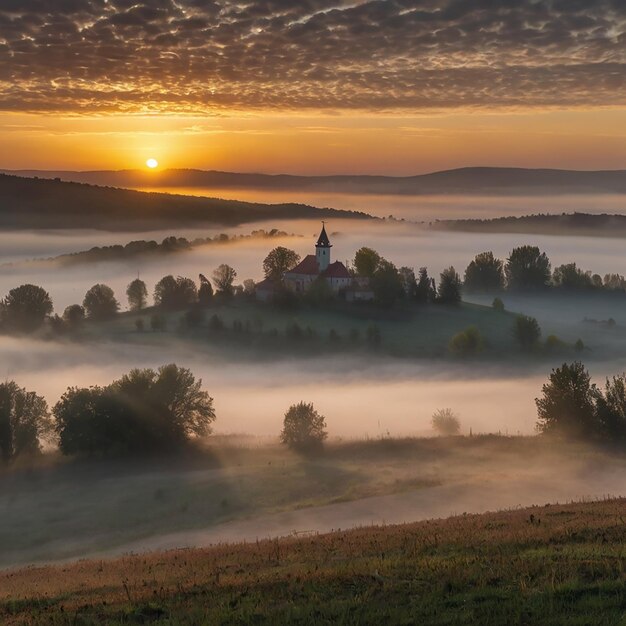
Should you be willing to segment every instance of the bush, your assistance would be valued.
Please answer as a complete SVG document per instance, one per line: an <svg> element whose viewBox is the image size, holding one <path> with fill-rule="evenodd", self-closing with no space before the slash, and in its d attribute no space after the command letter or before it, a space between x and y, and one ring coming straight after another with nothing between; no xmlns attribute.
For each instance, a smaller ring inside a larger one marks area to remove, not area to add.
<svg viewBox="0 0 626 626"><path fill-rule="evenodd" d="M143 453L158 450L171 450L183 444L192 436L204 436L211 432L210 426L215 418L212 398L201 388L202 380L196 380L190 370L170 364L156 370L148 369L136 369L106 387L69 388L53 409L60 448L63 454L108 455L122 453Z"/></svg>
<svg viewBox="0 0 626 626"><path fill-rule="evenodd" d="M152 331L165 331L167 327L167 320L165 316L158 313L154 313L150 318L150 326Z"/></svg>
<svg viewBox="0 0 626 626"><path fill-rule="evenodd" d="M520 345L524 350L530 350L539 342L541 335L541 330L539 324L535 318L523 315L518 315L514 325L513 332L516 339Z"/></svg>
<svg viewBox="0 0 626 626"><path fill-rule="evenodd" d="M460 356L472 356L480 353L484 348L484 341L482 335L476 327L472 326L453 336L449 343L449 349L451 353Z"/></svg>
<svg viewBox="0 0 626 626"><path fill-rule="evenodd" d="M451 436L458 435L460 431L460 420L450 408L438 409L433 415L431 422L434 430L441 436Z"/></svg>
<svg viewBox="0 0 626 626"><path fill-rule="evenodd" d="M493 299L492 306L492 307L495 311L500 312L504 312L505 310L505 306L501 298L497 297Z"/></svg>
<svg viewBox="0 0 626 626"><path fill-rule="evenodd" d="M317 450L321 448L327 436L325 418L316 411L312 403L301 402L291 406L285 414L283 428L280 437L282 443L293 449L304 452Z"/></svg>
<svg viewBox="0 0 626 626"><path fill-rule="evenodd" d="M213 314L209 321L209 327L210 331L215 332L219 332L224 330L225 326L223 321L217 314Z"/></svg>
<svg viewBox="0 0 626 626"><path fill-rule="evenodd" d="M547 337L545 341L545 349L552 352L560 350L564 348L566 344L555 335L553 334Z"/></svg>

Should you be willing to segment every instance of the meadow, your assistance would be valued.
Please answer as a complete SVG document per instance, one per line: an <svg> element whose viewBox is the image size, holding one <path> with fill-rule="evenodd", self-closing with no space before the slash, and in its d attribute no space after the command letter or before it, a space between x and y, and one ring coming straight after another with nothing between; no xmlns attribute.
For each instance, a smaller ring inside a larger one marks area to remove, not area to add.
<svg viewBox="0 0 626 626"><path fill-rule="evenodd" d="M0 512L3 522L0 531L0 567L92 556L104 556L152 550L286 535L298 530L321 532L376 523L393 523L451 515L462 512L480 512L538 502L560 501L618 493L626 475L626 461L622 455L576 443L558 443L543 438L476 435L450 438L388 438L342 441L334 437L320 455L304 456L288 450L269 439L246 437L212 437L201 447L190 448L175 456L129 459L64 459L51 452L33 461L24 460L1 474Z"/></svg>
<svg viewBox="0 0 626 626"><path fill-rule="evenodd" d="M321 535L309 534L287 538L129 556L114 560L97 560L0 572L0 616L4 624L106 625L139 624L338 624L480 624L487 625L540 623L550 625L623 624L626 605L624 568L626 531L623 499L551 505L393 526L373 526Z"/></svg>

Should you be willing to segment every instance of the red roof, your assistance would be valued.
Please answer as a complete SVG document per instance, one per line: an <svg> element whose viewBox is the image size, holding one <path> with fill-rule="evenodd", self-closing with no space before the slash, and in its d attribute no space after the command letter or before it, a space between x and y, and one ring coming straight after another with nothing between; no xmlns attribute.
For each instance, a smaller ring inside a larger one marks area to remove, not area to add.
<svg viewBox="0 0 626 626"><path fill-rule="evenodd" d="M336 261L328 266L328 268L321 274L325 277L330 278L352 278L349 272L343 263L339 261Z"/></svg>
<svg viewBox="0 0 626 626"><path fill-rule="evenodd" d="M320 271L315 255L307 255L298 265L291 270L285 273L288 274L319 275Z"/></svg>

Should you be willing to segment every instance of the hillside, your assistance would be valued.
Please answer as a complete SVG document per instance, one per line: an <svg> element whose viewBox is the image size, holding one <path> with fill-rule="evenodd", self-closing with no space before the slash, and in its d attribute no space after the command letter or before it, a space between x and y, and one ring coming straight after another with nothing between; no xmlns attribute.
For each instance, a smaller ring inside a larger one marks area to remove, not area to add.
<svg viewBox="0 0 626 626"><path fill-rule="evenodd" d="M190 550L130 556L112 561L84 561L64 566L32 568L0 574L0 618L4 624L227 624L484 624L623 624L625 593L623 544L626 539L623 499L600 502L547 506L480 515L469 515L405 525L363 528L351 531Z"/></svg>
<svg viewBox="0 0 626 626"><path fill-rule="evenodd" d="M567 236L588 236L622 238L626 237L626 215L616 214L600 214L573 213L569 214L539 214L517 217L512 216L489 219L474 219L444 220L432 222L428 225L434 229L466 232L485 233L510 233Z"/></svg>
<svg viewBox="0 0 626 626"><path fill-rule="evenodd" d="M135 188L193 188L281 190L322 191L368 194L426 195L455 194L500 195L614 194L626 194L626 170L602 171L579 171L547 169L501 168L495 167L470 167L405 177L363 175L303 176L279 174L275 175L182 169L168 169L156 172L137 170L105 171L49 171L25 170L10 172L22 176L35 176L102 185Z"/></svg>
<svg viewBox="0 0 626 626"><path fill-rule="evenodd" d="M232 226L255 221L270 219L280 219L369 218L365 213L317 208L300 204L265 204L155 193L149 193L55 180L27 178L0 174L0 228L26 228L33 229L56 228L98 228L112 230L145 230L161 228L208 225Z"/></svg>

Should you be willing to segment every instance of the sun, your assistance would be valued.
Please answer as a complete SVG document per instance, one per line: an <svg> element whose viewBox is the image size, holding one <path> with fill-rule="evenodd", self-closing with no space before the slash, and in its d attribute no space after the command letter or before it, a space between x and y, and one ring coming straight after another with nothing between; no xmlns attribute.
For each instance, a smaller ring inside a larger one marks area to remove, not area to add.
<svg viewBox="0 0 626 626"><path fill-rule="evenodd" d="M154 169L158 167L158 161L154 158L148 158L146 162L146 166L151 169Z"/></svg>

